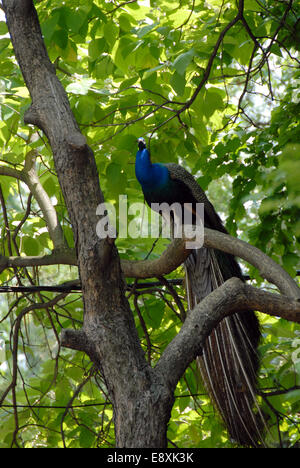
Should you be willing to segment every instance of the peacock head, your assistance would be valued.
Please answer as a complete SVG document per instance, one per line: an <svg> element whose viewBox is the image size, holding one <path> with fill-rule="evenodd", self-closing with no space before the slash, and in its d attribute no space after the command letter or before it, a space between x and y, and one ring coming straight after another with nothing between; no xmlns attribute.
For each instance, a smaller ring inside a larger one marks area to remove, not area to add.
<svg viewBox="0 0 300 468"><path fill-rule="evenodd" d="M146 143L144 138L140 137L137 141L138 141L138 147L140 151L141 151L146 148Z"/></svg>

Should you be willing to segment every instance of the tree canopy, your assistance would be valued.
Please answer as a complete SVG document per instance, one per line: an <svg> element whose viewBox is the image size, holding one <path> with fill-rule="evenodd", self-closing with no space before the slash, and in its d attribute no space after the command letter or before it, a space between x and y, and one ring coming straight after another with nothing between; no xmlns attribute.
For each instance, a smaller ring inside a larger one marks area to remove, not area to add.
<svg viewBox="0 0 300 468"><path fill-rule="evenodd" d="M129 202L143 201L143 195L133 172L138 136L147 139L154 162L177 162L192 172L222 217L230 233L262 250L294 277L299 269L300 205L299 50L300 38L300 4L292 0L224 0L140 1L40 0L35 3L46 48L60 81L67 93L74 116L94 153L105 200L118 208L120 195L126 194ZM0 335L0 447L114 447L112 409L105 384L96 368L84 353L61 347L59 335L64 328L80 328L82 321L81 295L76 282L59 290L12 291L0 295L1 328ZM3 287L56 286L64 282L78 279L78 272L66 246L73 248L76 242L57 176L47 136L39 128L23 123L31 99L15 57L3 13L0 23L0 229L0 282ZM299 445L300 385L300 329L298 324L259 313L263 337L261 344L260 402L270 427L265 436L267 445L290 447ZM127 278L127 293L140 339L149 362L154 364L180 328L186 308L182 269L178 268L168 276L148 281ZM199 381L195 365L191 364L177 386L168 435L169 447L233 447ZM138 237L115 240L123 260L158 258L166 246L166 240ZM255 268L244 262L243 267L253 284L267 287ZM136 224L136 212L127 216ZM59 233L55 228L56 216L61 227ZM138 224L146 214L140 213Z"/></svg>

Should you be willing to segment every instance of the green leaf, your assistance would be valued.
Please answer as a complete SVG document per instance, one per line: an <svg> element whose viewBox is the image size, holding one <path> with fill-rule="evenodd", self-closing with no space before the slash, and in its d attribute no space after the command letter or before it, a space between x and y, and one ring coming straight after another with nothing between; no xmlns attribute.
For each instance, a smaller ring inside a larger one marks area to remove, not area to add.
<svg viewBox="0 0 300 468"><path fill-rule="evenodd" d="M117 39L118 33L118 27L112 22L107 22L109 23L105 24L103 29L105 41L106 40L112 49Z"/></svg>
<svg viewBox="0 0 300 468"><path fill-rule="evenodd" d="M133 77L123 81L122 82L120 85L120 86L119 90L123 90L128 88L132 86L133 84L137 82L138 78L137 74L136 76Z"/></svg>
<svg viewBox="0 0 300 468"><path fill-rule="evenodd" d="M282 57L282 54L281 49L278 44L275 43L274 45L273 43L270 49L271 52L276 55L280 57Z"/></svg>
<svg viewBox="0 0 300 468"><path fill-rule="evenodd" d="M86 95L84 96L80 96L80 98L78 98L76 109L76 115L78 115L78 118L79 122L84 123L89 123L93 121L94 119L96 105L96 101L94 97L90 95Z"/></svg>
<svg viewBox="0 0 300 468"><path fill-rule="evenodd" d="M51 40L58 22L59 18L59 14L58 12L54 12L48 19L43 22L41 26L42 32L44 38L47 42Z"/></svg>
<svg viewBox="0 0 300 468"><path fill-rule="evenodd" d="M244 5L245 10L260 11L262 9L259 4L256 0L245 0L245 7Z"/></svg>
<svg viewBox="0 0 300 468"><path fill-rule="evenodd" d="M176 58L173 64L174 67L178 75L184 76L187 68L193 59L195 53L194 49L192 49L180 55Z"/></svg>
<svg viewBox="0 0 300 468"><path fill-rule="evenodd" d="M124 13L120 15L119 20L120 27L123 31L128 32L132 30L132 17L129 15L125 13Z"/></svg>
<svg viewBox="0 0 300 468"><path fill-rule="evenodd" d="M242 65L246 65L250 63L249 62L253 49L253 45L252 41L248 40L243 42L238 46L236 46L235 50L240 62Z"/></svg>
<svg viewBox="0 0 300 468"><path fill-rule="evenodd" d="M214 88L210 88L206 90L206 91L204 99L204 103L203 110L204 114L208 117L212 116L216 110L223 109L224 105L223 100L219 93L215 91L214 92Z"/></svg>
<svg viewBox="0 0 300 468"><path fill-rule="evenodd" d="M137 47L137 45L132 43L128 38L121 38L115 51L112 57L117 67L127 75L129 67L134 65L135 60L135 56L133 52Z"/></svg>
<svg viewBox="0 0 300 468"><path fill-rule="evenodd" d="M282 256L282 258L284 267L288 270L289 273L293 276L294 271L293 271L295 267L299 264L299 256L295 253L288 253Z"/></svg>
<svg viewBox="0 0 300 468"><path fill-rule="evenodd" d="M89 44L88 49L89 53L89 57L91 61L97 60L105 49L106 47L106 42L104 38L99 38L101 39L96 39L91 41Z"/></svg>
<svg viewBox="0 0 300 468"><path fill-rule="evenodd" d="M53 244L50 238L48 233L45 232L37 236L38 241L40 245L50 250L54 249L53 248Z"/></svg>
<svg viewBox="0 0 300 468"><path fill-rule="evenodd" d="M125 193L126 189L127 178L122 166L113 162L109 164L106 170L107 184L107 188L109 195L109 196L119 194L121 194Z"/></svg>
<svg viewBox="0 0 300 468"><path fill-rule="evenodd" d="M89 448L92 446L95 439L95 435L92 432L92 431L87 428L83 426L82 426L80 430L80 439L79 437L80 443L80 447L85 448Z"/></svg>
<svg viewBox="0 0 300 468"><path fill-rule="evenodd" d="M43 187L46 191L49 196L52 197L52 196L57 194L58 190L57 178L52 175L51 175L46 178L45 182L42 183Z"/></svg>
<svg viewBox="0 0 300 468"><path fill-rule="evenodd" d="M175 71L172 76L170 82L170 83L177 95L182 96L183 96L185 89L186 80L184 75L180 74L176 71Z"/></svg>
<svg viewBox="0 0 300 468"><path fill-rule="evenodd" d="M95 80L88 78L82 78L82 79L70 84L66 87L66 91L70 93L83 95L87 94L92 85L95 83Z"/></svg>
<svg viewBox="0 0 300 468"><path fill-rule="evenodd" d="M158 329L160 326L164 315L165 307L163 302L155 302L151 304L147 303L146 310L147 308L147 318L145 315L145 318L146 322L150 324L150 326L154 329Z"/></svg>
<svg viewBox="0 0 300 468"><path fill-rule="evenodd" d="M279 159L279 168L285 173L285 177L289 190L294 193L296 199L298 194L300 194L299 182L300 174L300 160L299 156L300 152L300 144L289 144L285 146Z"/></svg>
<svg viewBox="0 0 300 468"><path fill-rule="evenodd" d="M169 20L171 20L174 28L177 28L183 24L188 18L190 14L190 10L180 8L175 11L175 12L168 15Z"/></svg>
<svg viewBox="0 0 300 468"><path fill-rule="evenodd" d="M152 23L154 24L147 25L137 30L137 35L140 39L141 38L146 35L156 27L158 23Z"/></svg>
<svg viewBox="0 0 300 468"><path fill-rule="evenodd" d="M56 386L55 396L56 398L57 404L61 405L65 405L69 402L72 395L71 390L71 388L67 379L63 377L60 381Z"/></svg>
<svg viewBox="0 0 300 468"><path fill-rule="evenodd" d="M224 145L223 143L219 142L218 143L214 148L215 153L222 158L227 154L227 149Z"/></svg>
<svg viewBox="0 0 300 468"><path fill-rule="evenodd" d="M61 49L66 49L66 48L68 44L68 35L66 31L62 29L61 29L54 31L54 32L52 36L52 41L58 45Z"/></svg>
<svg viewBox="0 0 300 468"><path fill-rule="evenodd" d="M112 74L115 68L114 64L110 56L106 55L104 55L99 62L96 63L95 70L95 74L97 79L105 79Z"/></svg>
<svg viewBox="0 0 300 468"><path fill-rule="evenodd" d="M25 235L22 239L23 248L26 255L31 256L35 256L39 255L40 251L40 246L37 240L33 238L26 236Z"/></svg>
<svg viewBox="0 0 300 468"><path fill-rule="evenodd" d="M75 33L78 33L82 27L85 22L86 22L88 18L86 12L82 9L77 8L76 10L69 8L66 15L65 16L65 22L68 28Z"/></svg>
<svg viewBox="0 0 300 468"><path fill-rule="evenodd" d="M7 34L8 33L8 29L6 23L4 21L0 21L0 36L3 35Z"/></svg>

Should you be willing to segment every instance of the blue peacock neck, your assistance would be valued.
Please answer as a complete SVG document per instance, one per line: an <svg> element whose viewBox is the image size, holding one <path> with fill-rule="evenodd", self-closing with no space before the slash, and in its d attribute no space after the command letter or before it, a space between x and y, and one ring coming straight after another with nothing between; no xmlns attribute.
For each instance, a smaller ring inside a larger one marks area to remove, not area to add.
<svg viewBox="0 0 300 468"><path fill-rule="evenodd" d="M167 168L162 164L157 163L153 164L151 163L150 154L146 147L142 147L142 144L137 152L136 157L135 168L136 176L144 191L145 190L151 190L158 189L165 185L168 182L169 176Z"/></svg>

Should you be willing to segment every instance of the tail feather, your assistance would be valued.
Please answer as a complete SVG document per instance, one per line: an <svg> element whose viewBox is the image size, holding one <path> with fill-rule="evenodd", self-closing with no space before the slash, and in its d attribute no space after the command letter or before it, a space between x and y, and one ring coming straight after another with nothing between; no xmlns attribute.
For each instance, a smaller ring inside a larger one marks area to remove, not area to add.
<svg viewBox="0 0 300 468"><path fill-rule="evenodd" d="M256 402L257 384L257 374L259 363L257 352L257 348L260 336L259 323L253 311L242 311L221 321L216 328L207 339L203 351L203 355L198 358L199 366L203 381L223 420L231 437L241 445L256 446L262 444L262 423L263 417ZM191 253L185 263L188 301L190 310L208 294L219 286L232 276L242 277L239 266L232 256L212 249L202 248Z"/></svg>

